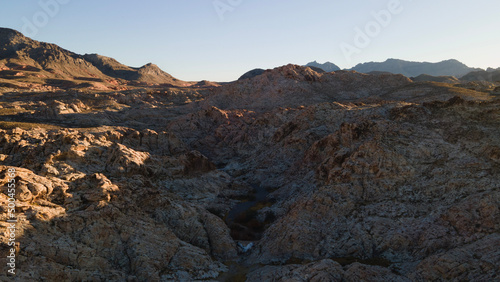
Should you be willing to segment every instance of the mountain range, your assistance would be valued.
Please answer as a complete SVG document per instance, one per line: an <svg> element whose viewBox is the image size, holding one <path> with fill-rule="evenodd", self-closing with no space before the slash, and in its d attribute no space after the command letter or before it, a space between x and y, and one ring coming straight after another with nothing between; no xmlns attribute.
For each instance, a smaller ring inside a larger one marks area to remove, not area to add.
<svg viewBox="0 0 500 282"><path fill-rule="evenodd" d="M20 32L5 28L0 28L0 83L6 83L16 86L24 86L40 84L62 86L60 85L90 87L115 87L119 85L162 84L167 84L175 86L184 86L190 84L174 77L163 71L157 66L150 63L138 68L126 66L111 58L95 54L79 55L53 44L36 41L24 36Z"/></svg>
<svg viewBox="0 0 500 282"><path fill-rule="evenodd" d="M460 77L465 75L470 72L481 70L476 68L471 68L464 64L454 59L447 60L436 63L407 61L396 59L389 59L384 62L371 62L359 64L351 69L359 72L366 73L374 71L382 71L400 74L410 77L415 77L424 74L435 76L451 76Z"/></svg>
<svg viewBox="0 0 500 282"><path fill-rule="evenodd" d="M34 89L46 87L71 88L118 89L135 86L156 85L166 85L178 87L192 86L203 87L216 87L220 84L207 82L188 82L177 79L154 64L149 63L141 67L133 67L127 66L112 58L96 54L90 54L80 55L62 48L54 44L40 42L29 38L17 31L6 28L0 28L0 86L28 89ZM359 64L349 70L362 73L375 74L392 73L412 77L417 81L430 81L452 83L458 82L457 77L466 82L477 80L500 81L500 69L492 69L484 70L470 67L456 60L448 60L436 63L406 61L395 59L389 59L384 62L371 62ZM314 61L304 65L318 72L333 72L341 70L338 66L330 62L320 63ZM263 74L265 69L254 69L241 76L239 80L251 78Z"/></svg>
<svg viewBox="0 0 500 282"><path fill-rule="evenodd" d="M384 72L398 74L402 74L408 77L417 77L421 75L458 77L459 78L468 74L471 72L484 71L484 70L477 68L472 68L454 59L447 60L435 63L406 61L397 59L389 59L384 62L368 62L359 64L348 70L352 70L363 73L382 73ZM305 66L315 67L320 68L327 72L336 71L340 70L340 68L331 62L325 62L323 65L315 61L307 64ZM489 69L488 72L493 72L493 69ZM485 77L489 77L491 76L483 75Z"/></svg>

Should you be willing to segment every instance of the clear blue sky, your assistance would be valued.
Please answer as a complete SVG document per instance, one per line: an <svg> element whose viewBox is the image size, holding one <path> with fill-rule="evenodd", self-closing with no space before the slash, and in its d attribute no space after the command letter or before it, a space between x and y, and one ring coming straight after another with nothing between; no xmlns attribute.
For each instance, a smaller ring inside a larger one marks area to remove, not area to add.
<svg viewBox="0 0 500 282"><path fill-rule="evenodd" d="M307 0L145 0L141 1L121 0L35 0L13 1L1 0L0 5L0 26L26 31L36 40L54 43L79 54L96 53L113 57L125 64L138 67L151 61L179 79L196 81L197 80L228 81L236 79L245 72L254 68L271 68L289 63L302 64L315 60L321 62L330 61L344 68L349 68L360 62L383 61L389 58L435 62L452 58L457 59L472 67L500 67L500 1L486 0L444 0L440 1L422 0L400 0L399 12L392 15L390 21L379 29L369 24L376 19L372 13L387 9L389 2L398 0ZM355 44L356 28L363 30L370 27L372 34L369 44ZM54 1L67 2L49 10L50 14L43 9L40 3L57 3ZM358 49L348 58L340 48L346 44ZM33 23L37 31L26 29L24 19ZM214 3L221 9L217 12Z"/></svg>

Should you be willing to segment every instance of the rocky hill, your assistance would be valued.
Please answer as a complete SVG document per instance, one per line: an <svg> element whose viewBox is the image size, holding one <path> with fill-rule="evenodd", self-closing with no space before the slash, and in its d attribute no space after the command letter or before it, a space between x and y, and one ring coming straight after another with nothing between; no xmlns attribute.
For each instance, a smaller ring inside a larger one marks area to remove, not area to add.
<svg viewBox="0 0 500 282"><path fill-rule="evenodd" d="M39 42L23 36L22 34L14 30L1 28L0 31L0 79L7 79L13 84L25 84L27 83L45 85L56 85L65 84L73 86L88 82L111 83L114 79L103 74L100 70L77 54L61 48L54 44Z"/></svg>
<svg viewBox="0 0 500 282"><path fill-rule="evenodd" d="M330 62L326 62L322 64L317 62L318 61L314 61L305 65L305 66L312 67L320 68L326 72L332 72L340 70L340 68L336 65Z"/></svg>
<svg viewBox="0 0 500 282"><path fill-rule="evenodd" d="M451 76L460 77L472 71L481 70L479 69L471 68L456 60L448 60L436 63L422 62L414 62L395 59L389 59L384 62L372 62L359 64L351 69L359 72L366 73L377 71L391 72L397 74L402 74L409 77L416 77L423 74L434 76Z"/></svg>
<svg viewBox="0 0 500 282"><path fill-rule="evenodd" d="M185 86L189 84L179 80L164 72L155 65L149 64L139 68L132 68L124 65L111 58L97 55L80 55L61 48L54 44L39 42L26 37L14 30L4 28L0 28L0 83L8 84L20 88L36 88L43 89L43 87L75 88L92 86L99 89L116 88L120 85L126 85L132 83L159 84L168 84L176 86Z"/></svg>
<svg viewBox="0 0 500 282"><path fill-rule="evenodd" d="M83 56L85 60L89 61L103 73L111 77L137 82L155 84L167 84L185 86L188 84L175 78L169 74L161 70L157 65L150 63L139 68L135 68L123 65L114 59L96 54L87 54Z"/></svg>
<svg viewBox="0 0 500 282"><path fill-rule="evenodd" d="M258 68L249 71L242 75L238 80L242 80L252 78L256 76L258 76L265 72L265 70L263 69Z"/></svg>
<svg viewBox="0 0 500 282"><path fill-rule="evenodd" d="M213 94L201 103L223 109L244 109L256 111L266 111L278 107L292 107L305 106L318 103L340 101L345 102L395 100L419 101L428 100L437 100L450 99L456 95L473 98L476 92L465 92L461 89L442 84L428 83L415 84L406 76L387 73L373 74L365 74L352 71L339 71L331 73L317 72L310 68L296 65L288 65L264 71L261 75L248 79L238 81L212 90Z"/></svg>
<svg viewBox="0 0 500 282"><path fill-rule="evenodd" d="M412 81L418 82L427 81L433 82L448 83L458 83L461 81L456 78L457 77L451 76L434 76L423 74L416 77L411 77Z"/></svg>
<svg viewBox="0 0 500 282"><path fill-rule="evenodd" d="M85 54L83 57L84 59L92 64L107 76L119 78L127 80L135 80L137 76L137 69L124 65L112 58L103 56L96 54Z"/></svg>
<svg viewBox="0 0 500 282"><path fill-rule="evenodd" d="M495 70L491 69L488 71L474 71L467 74L461 78L461 80L466 81L482 81L495 82L500 83L500 70Z"/></svg>

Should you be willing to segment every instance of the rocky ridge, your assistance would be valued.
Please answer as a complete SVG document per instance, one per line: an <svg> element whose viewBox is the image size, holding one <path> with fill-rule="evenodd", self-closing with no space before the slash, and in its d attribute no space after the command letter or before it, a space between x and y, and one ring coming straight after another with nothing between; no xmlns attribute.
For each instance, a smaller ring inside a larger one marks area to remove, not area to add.
<svg viewBox="0 0 500 282"><path fill-rule="evenodd" d="M416 77L412 77L411 79L416 82L419 81L430 81L444 83L456 84L460 82L456 77L452 76L432 76L423 74Z"/></svg>
<svg viewBox="0 0 500 282"><path fill-rule="evenodd" d="M32 89L41 88L46 85L51 87L64 89L73 88L91 88L103 90L116 90L125 88L129 85L144 84L148 85L161 84L167 84L173 86L188 86L193 84L176 79L155 65L150 63L139 68L134 68L126 66L113 59L95 54L80 55L64 49L54 44L40 42L26 37L17 31L5 28L0 28L0 85L5 85L23 89Z"/></svg>
<svg viewBox="0 0 500 282"><path fill-rule="evenodd" d="M464 81L468 82L477 81L481 81L494 82L499 83L500 81L500 70L496 69L498 70L482 71L476 71L469 73L461 78Z"/></svg>
<svg viewBox="0 0 500 282"><path fill-rule="evenodd" d="M384 71L398 74L402 74L409 77L415 77L424 74L434 76L450 76L461 77L471 72L481 70L476 68L471 68L456 60L452 59L435 63L423 62L415 62L396 59L389 59L384 62L372 62L362 63L357 65L351 69L359 72L366 73L374 71Z"/></svg>

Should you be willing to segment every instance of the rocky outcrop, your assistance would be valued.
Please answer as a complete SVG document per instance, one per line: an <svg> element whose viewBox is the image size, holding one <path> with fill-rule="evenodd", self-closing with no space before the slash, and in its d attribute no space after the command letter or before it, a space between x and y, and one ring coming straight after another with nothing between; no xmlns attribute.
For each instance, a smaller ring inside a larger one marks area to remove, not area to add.
<svg viewBox="0 0 500 282"><path fill-rule="evenodd" d="M209 89L151 88L138 90L105 92L47 92L5 93L0 96L0 161L0 217L6 218L8 169L16 168L18 229L16 250L20 270L17 280L80 281L182 281L205 280L350 281L495 280L498 276L499 207L500 121L499 100L487 93L436 82L412 82L405 76L381 73L370 75L347 71L324 73L305 67L290 65L265 72L259 76ZM0 233L0 251L7 252L8 234ZM0 273L0 280L7 280L5 273Z"/></svg>
<svg viewBox="0 0 500 282"><path fill-rule="evenodd" d="M31 277L43 277L50 280L80 280L90 278L101 280L122 280L133 279L145 281L170 279L174 280L215 278L227 268L212 257L222 260L231 259L236 256L236 245L229 235L229 230L222 220L206 210L203 201L209 202L218 195L218 189L227 185L228 176L214 170L213 164L198 152L186 151L182 142L173 135L151 131L141 132L126 129L110 131L104 128L100 131L87 133L71 130L48 132L41 129L35 132L19 130L2 131L2 147L10 152L4 158L5 163L16 164L17 167L2 167L2 187L6 187L6 168L16 168L18 208L21 220L18 226L20 247L19 260L22 265L41 266L19 274L19 280ZM211 192L206 191L206 182L212 183ZM6 206L7 198L2 193L2 206ZM191 190L183 198L180 190ZM196 193L191 187L200 189Z"/></svg>
<svg viewBox="0 0 500 282"><path fill-rule="evenodd" d="M265 71L266 70L262 69L257 68L249 71L242 75L238 80L240 80L249 79L260 75L264 73Z"/></svg>
<svg viewBox="0 0 500 282"><path fill-rule="evenodd" d="M389 270L382 267L366 265L357 263L351 265L343 268L339 263L327 259L322 261L301 265L293 264L285 266L267 266L261 269L251 272L247 277L249 281L353 281L410 281L409 279L395 274Z"/></svg>
<svg viewBox="0 0 500 282"><path fill-rule="evenodd" d="M303 173L292 172L288 177L297 174L302 181L312 176L313 187L304 186L292 192L286 191L298 187L292 183L285 184L276 193L280 198L289 197L283 201L283 210L275 210L276 214L284 213L265 233L263 238L252 255L252 261L263 263L282 262L292 258L314 261L327 258L384 259L398 269L398 274L413 278L413 265L433 254L439 254L444 250L455 249L457 253L472 242L495 237L499 226L491 219L499 217L498 203L500 196L494 183L498 181L495 175L483 171L497 170L497 164L491 157L495 155L489 152L499 146L494 140L479 137L494 134L498 118L487 127L473 128L467 120L474 119L484 105L477 104L467 105L465 101L458 99L445 104L429 104L425 106L394 107L385 121L377 121L377 112L357 113L353 123L348 122L349 116L337 122L338 129L315 142L304 154L304 158L299 163ZM469 269L480 268L481 260L467 262ZM304 129L295 131L280 141L286 143ZM449 264L459 265L466 256L458 255ZM484 256L497 257L496 251L486 247ZM497 271L492 269L481 273L486 277L493 278ZM453 275L464 275L468 272L464 269ZM427 120L441 120L429 126ZM495 103L485 107L493 110ZM449 129L450 122L456 125ZM308 123L314 126L314 121Z"/></svg>
<svg viewBox="0 0 500 282"><path fill-rule="evenodd" d="M448 101L413 104L398 102L374 106L334 103L326 103L294 109L280 109L263 115L213 108L198 113L170 128L176 132L183 128L190 128L190 135L179 135L189 144L198 148L216 160L232 175L241 175L275 191L269 196L278 200L274 206L257 211L257 217L272 213L277 217L251 252L248 262L258 264L286 263L290 259L319 261L325 259L348 261L352 258L358 258L360 268L369 270L368 276L358 276L360 269L353 268L352 281L373 275L397 280L420 279L421 272L416 266L436 254L453 250L458 253L472 242L493 236L499 231L495 221L499 215L497 205L500 196L494 183L498 181L495 175L488 172L497 170L496 151L500 144L494 141L498 124L497 109L498 102L471 102L456 97ZM250 277L257 279L280 278L270 266L269 274L263 274L263 269L256 270ZM480 260L470 260L469 266L452 275L465 275L467 269L485 269ZM216 153L223 148L233 148L233 157ZM481 273L480 277L494 278L496 271L492 269ZM487 257L497 258L495 249L482 249ZM230 117L237 113L247 117L245 123ZM462 263L462 254L450 262L450 267ZM288 267L282 270L287 280L293 271ZM473 125L472 120L482 120L480 128ZM221 135L216 132L228 132Z"/></svg>
<svg viewBox="0 0 500 282"><path fill-rule="evenodd" d="M396 75L384 76L374 76L351 72L319 73L310 68L293 65L288 65L265 72L261 75L223 86L213 90L214 94L207 98L203 103L223 109L241 109L266 111L279 107L293 107L304 106L322 102L345 101L353 101L370 96L380 95L388 92L392 89L410 83L408 78Z"/></svg>

